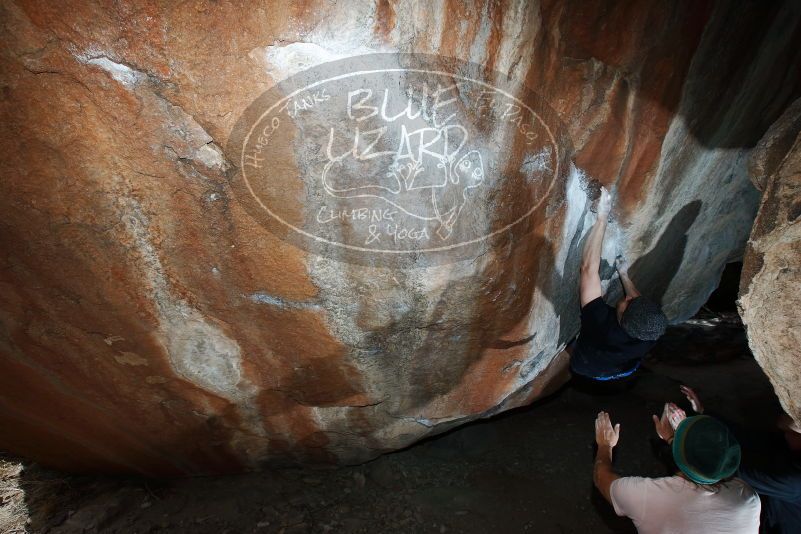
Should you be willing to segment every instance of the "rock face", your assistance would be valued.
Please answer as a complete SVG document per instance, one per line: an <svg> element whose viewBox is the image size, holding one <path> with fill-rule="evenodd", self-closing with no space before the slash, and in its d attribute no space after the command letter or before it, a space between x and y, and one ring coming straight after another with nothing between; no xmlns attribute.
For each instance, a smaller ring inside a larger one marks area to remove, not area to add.
<svg viewBox="0 0 801 534"><path fill-rule="evenodd" d="M739 305L741 317L746 325L750 346L756 358L770 379L785 410L797 421L801 421L801 398L798 393L801 382L801 327L801 212L801 100L797 100L768 132L758 146L752 161L751 169L763 169L765 174L755 172L755 182L765 186L762 200L746 251L741 280Z"/></svg>
<svg viewBox="0 0 801 534"><path fill-rule="evenodd" d="M577 271L583 237L593 222L591 194L600 182L614 189L616 203L604 258L623 252L632 260L632 276L644 292L660 300L672 320L689 318L713 291L725 263L740 257L760 199L747 174L749 152L773 122L800 94L800 13L792 4L684 2L448 2L272 2L263 8L227 2L168 3L42 2L17 0L0 6L2 107L0 323L0 446L62 468L159 474L210 473L254 468L265 462L357 463L465 422L529 402L559 384L563 347L578 331ZM307 74L339 60L351 76L359 56L376 52L402 66L403 79L382 62L395 97L407 93L406 79L445 85L449 77L465 81L453 95L457 118L436 123L436 99L421 118L381 119L395 127L376 145L366 135L384 127L370 112L381 105L347 99L367 83L380 95L381 78L365 74L321 87ZM409 138L417 131L416 146L397 149L404 157L384 167L365 157L321 158L330 132L356 138L354 156ZM255 111L294 92L303 89L275 123ZM445 56L446 75L433 74L436 57L411 74L418 58L397 53ZM384 250L366 247L373 209ZM259 164L255 178L247 176L248 162ZM423 179L432 194L417 197ZM608 284L613 274L607 263L601 271Z"/></svg>

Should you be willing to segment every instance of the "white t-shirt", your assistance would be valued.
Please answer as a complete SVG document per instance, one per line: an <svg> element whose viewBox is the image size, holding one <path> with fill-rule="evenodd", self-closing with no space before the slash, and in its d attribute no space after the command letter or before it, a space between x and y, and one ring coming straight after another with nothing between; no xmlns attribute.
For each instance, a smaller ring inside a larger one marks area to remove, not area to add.
<svg viewBox="0 0 801 534"><path fill-rule="evenodd" d="M679 476L659 478L625 477L613 481L610 489L611 501L618 516L627 516L632 519L640 534L684 534L743 533L754 534L758 533L761 504L757 493L742 480L735 479L720 485L717 492L707 490Z"/></svg>

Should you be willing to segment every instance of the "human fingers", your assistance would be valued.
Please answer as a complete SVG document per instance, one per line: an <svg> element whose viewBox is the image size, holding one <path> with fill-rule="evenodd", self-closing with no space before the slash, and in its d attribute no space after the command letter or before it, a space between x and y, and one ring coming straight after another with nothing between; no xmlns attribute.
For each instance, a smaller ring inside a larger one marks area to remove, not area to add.
<svg viewBox="0 0 801 534"><path fill-rule="evenodd" d="M613 427L610 416L607 412L605 415L605 420L607 427L607 428L611 430Z"/></svg>
<svg viewBox="0 0 801 534"><path fill-rule="evenodd" d="M598 430L603 427L604 416L604 412L599 412L596 418L595 422L595 426L596 430Z"/></svg>
<svg viewBox="0 0 801 534"><path fill-rule="evenodd" d="M700 398L698 394L691 388L684 386L683 392L687 398L690 403L693 410L697 412L701 413L703 410Z"/></svg>
<svg viewBox="0 0 801 534"><path fill-rule="evenodd" d="M610 209L611 205L611 199L610 195L608 191L605 187L602 187L598 201L598 208L597 208L600 213L608 213Z"/></svg>
<svg viewBox="0 0 801 534"><path fill-rule="evenodd" d="M614 432L614 426L612 423L610 415L607 413L605 413L604 424L604 428L607 433L611 433Z"/></svg>
<svg viewBox="0 0 801 534"><path fill-rule="evenodd" d="M697 398L698 396L694 389L690 387L682 385L680 389L683 394L689 398Z"/></svg>
<svg viewBox="0 0 801 534"><path fill-rule="evenodd" d="M659 416L655 415L652 415L652 419L654 423L655 431L659 438L665 439L663 428L663 423Z"/></svg>
<svg viewBox="0 0 801 534"><path fill-rule="evenodd" d="M668 410L671 415L676 414L684 414L684 410L674 403L669 403L669 410Z"/></svg>
<svg viewBox="0 0 801 534"><path fill-rule="evenodd" d="M686 417L686 413L680 408L672 404L669 415L668 420L671 427L675 430L678 426Z"/></svg>

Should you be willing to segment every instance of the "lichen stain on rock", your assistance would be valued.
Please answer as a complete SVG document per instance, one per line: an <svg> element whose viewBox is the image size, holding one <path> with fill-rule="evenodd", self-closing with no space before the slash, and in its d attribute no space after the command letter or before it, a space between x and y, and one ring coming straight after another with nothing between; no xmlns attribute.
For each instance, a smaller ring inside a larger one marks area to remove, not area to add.
<svg viewBox="0 0 801 534"><path fill-rule="evenodd" d="M191 382L233 401L241 395L238 386L242 378L240 350L236 343L224 336L220 330L207 323L198 312L171 294L160 259L150 240L147 227L148 223L136 201L130 199L121 203L129 210L123 217L123 221L137 248L146 271L145 276L158 314L161 336L171 360L177 371Z"/></svg>
<svg viewBox="0 0 801 534"><path fill-rule="evenodd" d="M148 233L148 221L137 202L132 199L119 199L124 211L122 220L134 243L140 256L151 298L157 312L159 325L158 336L176 373L187 381L232 403L238 412L238 423L241 428L235 429L231 441L232 446L241 450L245 464L255 467L266 454L269 444L256 401L258 390L243 376L241 351L239 345L225 334L219 326L215 325L183 300L174 296L155 248ZM216 411L210 404L202 408L206 416L217 417L225 415ZM228 424L238 425L236 421Z"/></svg>

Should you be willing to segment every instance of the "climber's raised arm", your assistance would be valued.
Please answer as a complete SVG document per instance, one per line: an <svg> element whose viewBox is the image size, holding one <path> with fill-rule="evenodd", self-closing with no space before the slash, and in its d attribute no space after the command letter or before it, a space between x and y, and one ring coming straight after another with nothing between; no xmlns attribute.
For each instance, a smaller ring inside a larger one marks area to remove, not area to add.
<svg viewBox="0 0 801 534"><path fill-rule="evenodd" d="M611 205L610 193L602 187L597 209L597 218L585 241L580 270L580 330L575 342L568 349L574 385L578 387L587 386L594 389L614 389L623 380L635 373L647 352L664 332L668 322L659 305L642 296L628 277L625 262L617 264L626 294L613 308L605 302L599 273L605 233Z"/></svg>
<svg viewBox="0 0 801 534"><path fill-rule="evenodd" d="M580 303L582 307L596 299L602 296L601 282L599 273L602 247L611 203L609 192L602 187L597 209L597 219L588 236L584 247L580 272Z"/></svg>

